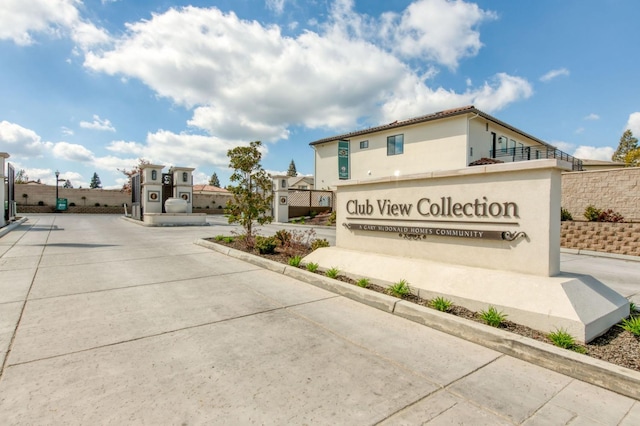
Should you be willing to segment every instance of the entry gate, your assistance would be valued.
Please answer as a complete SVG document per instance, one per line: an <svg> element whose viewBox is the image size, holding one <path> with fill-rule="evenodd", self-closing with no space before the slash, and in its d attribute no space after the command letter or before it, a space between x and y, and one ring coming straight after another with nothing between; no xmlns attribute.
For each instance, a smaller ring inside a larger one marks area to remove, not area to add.
<svg viewBox="0 0 640 426"><path fill-rule="evenodd" d="M141 176L139 173L131 176L131 192L132 196L131 200L132 204L132 219L142 220L143 214L142 210L141 197Z"/></svg>
<svg viewBox="0 0 640 426"><path fill-rule="evenodd" d="M16 216L15 188L15 170L13 166L8 162L8 172L7 179L8 177L7 203L7 208L5 211L5 220L10 221L14 220Z"/></svg>

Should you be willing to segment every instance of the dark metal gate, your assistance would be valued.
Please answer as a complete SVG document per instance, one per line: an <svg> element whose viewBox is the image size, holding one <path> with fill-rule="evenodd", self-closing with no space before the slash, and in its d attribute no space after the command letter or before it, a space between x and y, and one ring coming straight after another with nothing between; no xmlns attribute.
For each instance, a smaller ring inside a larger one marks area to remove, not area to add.
<svg viewBox="0 0 640 426"><path fill-rule="evenodd" d="M131 176L131 189L132 215L132 219L142 220L143 212L142 213L141 194L141 176L139 173Z"/></svg>
<svg viewBox="0 0 640 426"><path fill-rule="evenodd" d="M173 190L172 173L163 173L162 176L162 213L166 213L165 206L165 201L173 196Z"/></svg>
<svg viewBox="0 0 640 426"><path fill-rule="evenodd" d="M7 202L7 209L5 212L5 220L10 221L15 220L16 214L15 189L15 170L13 166L8 162L8 173L7 177L8 179Z"/></svg>

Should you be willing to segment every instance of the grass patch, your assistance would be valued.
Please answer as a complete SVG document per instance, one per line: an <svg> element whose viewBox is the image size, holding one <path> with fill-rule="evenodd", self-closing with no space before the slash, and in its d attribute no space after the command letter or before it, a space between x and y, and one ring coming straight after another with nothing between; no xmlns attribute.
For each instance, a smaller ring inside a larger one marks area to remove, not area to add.
<svg viewBox="0 0 640 426"><path fill-rule="evenodd" d="M386 289L389 294L396 297L401 298L409 294L410 294L411 290L409 284L406 280L402 279L400 281L395 283Z"/></svg>
<svg viewBox="0 0 640 426"><path fill-rule="evenodd" d="M364 288L368 288L370 285L370 280L367 278L360 278L356 283L357 286Z"/></svg>
<svg viewBox="0 0 640 426"><path fill-rule="evenodd" d="M587 349L581 346L576 343L575 338L564 329L562 328L548 334L547 336L555 346L562 348L571 350L580 353L585 354Z"/></svg>
<svg viewBox="0 0 640 426"><path fill-rule="evenodd" d="M301 263L302 259L301 256L297 256L297 255L290 258L289 257L288 264L291 266L295 267L299 267Z"/></svg>
<svg viewBox="0 0 640 426"><path fill-rule="evenodd" d="M636 336L640 336L640 316L631 316L627 319L623 319L621 324L618 326L625 330L630 332Z"/></svg>
<svg viewBox="0 0 640 426"><path fill-rule="evenodd" d="M452 306L452 302L449 300L445 298L440 296L429 301L429 305L430 307L442 312L447 312Z"/></svg>
<svg viewBox="0 0 640 426"><path fill-rule="evenodd" d="M494 306L489 306L488 310L483 310L479 312L481 319L487 324L494 327L499 327L506 319L507 315L500 311L498 311Z"/></svg>
<svg viewBox="0 0 640 426"><path fill-rule="evenodd" d="M334 267L328 269L325 273L327 277L335 279L338 277L339 273L340 272L338 268Z"/></svg>

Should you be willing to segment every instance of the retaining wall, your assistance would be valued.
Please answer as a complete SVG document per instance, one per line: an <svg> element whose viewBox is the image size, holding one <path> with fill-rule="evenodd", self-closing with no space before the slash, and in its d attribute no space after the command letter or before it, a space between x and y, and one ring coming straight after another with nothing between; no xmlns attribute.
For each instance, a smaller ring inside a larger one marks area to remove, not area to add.
<svg viewBox="0 0 640 426"><path fill-rule="evenodd" d="M640 256L640 223L618 223L596 222L563 221L561 224L561 247L566 248L587 250L610 253L636 256Z"/></svg>

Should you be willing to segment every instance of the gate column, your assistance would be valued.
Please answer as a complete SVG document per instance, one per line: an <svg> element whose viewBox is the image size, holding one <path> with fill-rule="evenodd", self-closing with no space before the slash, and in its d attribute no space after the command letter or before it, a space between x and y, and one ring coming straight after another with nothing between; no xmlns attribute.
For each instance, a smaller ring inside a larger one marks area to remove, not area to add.
<svg viewBox="0 0 640 426"><path fill-rule="evenodd" d="M141 167L142 173L142 197L141 202L143 215L147 213L162 213L162 173L163 165L156 165L148 164Z"/></svg>
<svg viewBox="0 0 640 426"><path fill-rule="evenodd" d="M2 208L0 216L0 227L6 226L5 215L5 201L8 201L7 195L9 195L5 193L5 159L9 158L9 154L5 152L0 152L0 201Z"/></svg>
<svg viewBox="0 0 640 426"><path fill-rule="evenodd" d="M273 176L273 185L274 195L273 200L274 206L273 213L274 221L278 223L287 223L289 219L288 184L288 176Z"/></svg>
<svg viewBox="0 0 640 426"><path fill-rule="evenodd" d="M182 199L187 202L187 206L186 213L191 214L193 210L192 198L193 196L193 184L192 173L195 169L194 168L172 167L171 172L173 176L173 197Z"/></svg>

